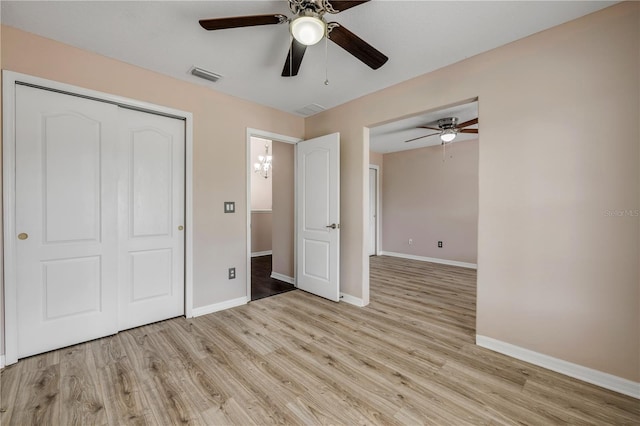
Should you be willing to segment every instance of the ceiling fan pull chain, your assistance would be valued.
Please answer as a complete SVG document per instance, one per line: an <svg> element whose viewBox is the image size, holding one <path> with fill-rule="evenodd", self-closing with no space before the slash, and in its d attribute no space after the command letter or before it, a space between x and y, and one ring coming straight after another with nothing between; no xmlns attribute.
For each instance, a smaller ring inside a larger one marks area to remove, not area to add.
<svg viewBox="0 0 640 426"><path fill-rule="evenodd" d="M329 85L328 74L328 37L325 36L325 79L324 83L327 87Z"/></svg>
<svg viewBox="0 0 640 426"><path fill-rule="evenodd" d="M289 51L289 66L290 70L289 71L289 75L292 76L293 74L293 42L294 38L292 34L290 34Z"/></svg>

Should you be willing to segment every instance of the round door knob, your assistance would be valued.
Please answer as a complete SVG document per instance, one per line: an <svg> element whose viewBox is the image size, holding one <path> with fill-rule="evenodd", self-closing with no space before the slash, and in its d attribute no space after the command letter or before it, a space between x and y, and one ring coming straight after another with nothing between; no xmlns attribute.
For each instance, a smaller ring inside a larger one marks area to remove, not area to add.
<svg viewBox="0 0 640 426"><path fill-rule="evenodd" d="M18 239L22 240L26 240L28 238L28 234L26 233L21 233L18 235Z"/></svg>
<svg viewBox="0 0 640 426"><path fill-rule="evenodd" d="M181 231L185 228L183 226L179 226L178 229L179 230Z"/></svg>

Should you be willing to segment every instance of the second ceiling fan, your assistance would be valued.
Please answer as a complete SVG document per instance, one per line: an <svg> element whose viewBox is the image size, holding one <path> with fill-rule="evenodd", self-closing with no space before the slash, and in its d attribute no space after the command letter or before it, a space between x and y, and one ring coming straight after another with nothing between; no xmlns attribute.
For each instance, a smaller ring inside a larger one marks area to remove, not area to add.
<svg viewBox="0 0 640 426"><path fill-rule="evenodd" d="M379 68L387 62L389 58L337 22L327 22L324 18L325 14L335 14L367 2L371 0L356 0L352 1L332 0L287 0L291 10L296 16L292 18L279 14L203 19L198 22L205 30L218 30L243 27L289 23L290 30L293 37L281 76L286 77L296 76L299 71L307 46L314 45L325 37L338 45L374 70Z"/></svg>
<svg viewBox="0 0 640 426"><path fill-rule="evenodd" d="M437 120L436 125L439 127L427 126L418 126L418 128L433 130L437 131L437 132L404 141L405 143L412 142L421 139L437 135L439 135L443 144L445 144L453 141L458 133L467 133L478 134L478 129L467 129L467 127L478 124L478 117L458 124L458 117L449 117Z"/></svg>

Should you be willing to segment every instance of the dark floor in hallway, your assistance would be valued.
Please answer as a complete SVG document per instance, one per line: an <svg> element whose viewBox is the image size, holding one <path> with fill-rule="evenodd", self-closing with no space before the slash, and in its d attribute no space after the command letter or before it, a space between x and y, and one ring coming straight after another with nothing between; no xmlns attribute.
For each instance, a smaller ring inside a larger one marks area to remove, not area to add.
<svg viewBox="0 0 640 426"><path fill-rule="evenodd" d="M272 255L263 256L253 257L251 260L251 301L256 300L296 289L293 285L282 281L271 278L272 266Z"/></svg>

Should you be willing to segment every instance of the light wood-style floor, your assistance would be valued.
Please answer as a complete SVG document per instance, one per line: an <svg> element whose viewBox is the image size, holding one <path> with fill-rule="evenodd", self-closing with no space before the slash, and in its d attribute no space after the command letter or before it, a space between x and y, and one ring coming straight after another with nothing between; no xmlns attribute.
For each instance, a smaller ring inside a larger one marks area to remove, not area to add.
<svg viewBox="0 0 640 426"><path fill-rule="evenodd" d="M640 405L639 401L474 346L475 302L475 270L383 257L371 258L371 304L364 308L332 303L297 290L217 313L189 320L179 318L123 332L117 335L25 359L1 371L1 425L58 424L236 424L427 424L450 425L477 424L640 424Z"/></svg>

